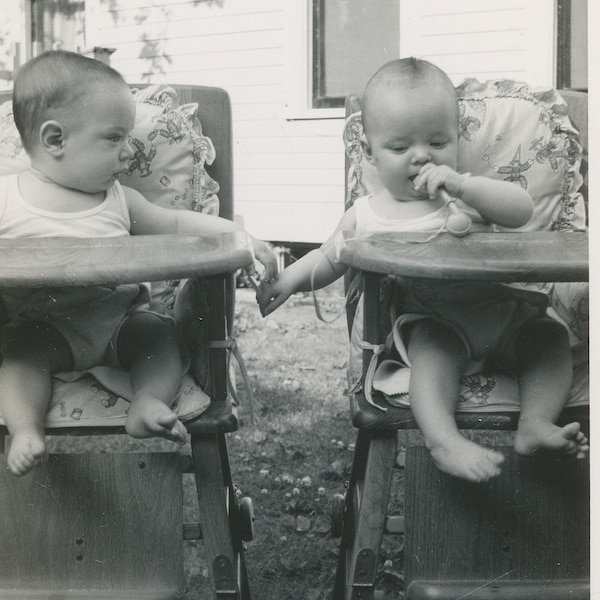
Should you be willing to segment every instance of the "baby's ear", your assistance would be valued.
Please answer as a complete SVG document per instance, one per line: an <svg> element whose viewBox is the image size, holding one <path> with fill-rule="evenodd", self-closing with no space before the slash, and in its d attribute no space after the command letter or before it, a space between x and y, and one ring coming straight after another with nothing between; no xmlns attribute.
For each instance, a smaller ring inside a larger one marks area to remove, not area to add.
<svg viewBox="0 0 600 600"><path fill-rule="evenodd" d="M372 151L369 143L364 133L361 135L360 142L361 146L364 156L367 161L371 163L373 159Z"/></svg>
<svg viewBox="0 0 600 600"><path fill-rule="evenodd" d="M54 156L58 156L62 154L64 150L64 144L65 138L63 126L57 120L50 120L43 123L40 128L39 136L40 144L46 151Z"/></svg>

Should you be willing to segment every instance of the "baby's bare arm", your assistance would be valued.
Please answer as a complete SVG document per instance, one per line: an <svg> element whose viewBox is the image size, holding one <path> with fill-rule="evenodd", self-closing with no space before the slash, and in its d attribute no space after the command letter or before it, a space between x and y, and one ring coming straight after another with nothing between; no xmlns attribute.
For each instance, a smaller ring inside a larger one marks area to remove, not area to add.
<svg viewBox="0 0 600 600"><path fill-rule="evenodd" d="M479 212L487 221L509 228L517 228L527 224L533 213L533 201L529 193L516 183L497 180L481 176L466 177L463 183L463 192L461 198L465 203Z"/></svg>
<svg viewBox="0 0 600 600"><path fill-rule="evenodd" d="M262 314L266 316L278 308L294 293L320 289L332 283L344 274L347 269L345 265L335 262L335 240L339 231L355 231L355 211L351 207L342 217L334 232L321 247L310 252L282 271L277 280L273 282L263 282L257 293L257 298Z"/></svg>
<svg viewBox="0 0 600 600"><path fill-rule="evenodd" d="M430 198L435 198L438 188L443 188L451 195L460 199L466 204L479 212L485 220L508 228L517 228L527 223L533 212L533 201L529 193L516 183L479 176L462 175L446 165L435 165L428 163L421 170L415 182L416 187L426 190Z"/></svg>
<svg viewBox="0 0 600 600"><path fill-rule="evenodd" d="M241 227L230 220L189 210L177 210L164 208L150 203L140 194L134 190L123 187L129 210L131 222L131 231L132 235L149 234L193 234L204 235L244 231ZM277 262L274 254L267 244L250 236L255 256L265 266L265 277L272 278L277 275Z"/></svg>

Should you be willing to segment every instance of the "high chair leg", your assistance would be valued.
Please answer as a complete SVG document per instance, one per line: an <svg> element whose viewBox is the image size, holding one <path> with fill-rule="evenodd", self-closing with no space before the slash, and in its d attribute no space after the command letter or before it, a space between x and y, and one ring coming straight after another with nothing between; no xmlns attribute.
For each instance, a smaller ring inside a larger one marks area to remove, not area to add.
<svg viewBox="0 0 600 600"><path fill-rule="evenodd" d="M375 592L374 586L381 544L386 522L387 511L397 447L397 433L393 431L375 431L359 430L350 480L346 497L342 539L333 596L333 600L372 600Z"/></svg>
<svg viewBox="0 0 600 600"><path fill-rule="evenodd" d="M217 600L250 600L250 595L240 525L240 517L232 482L224 434L192 434L192 451L203 536L209 568L215 591L213 598Z"/></svg>

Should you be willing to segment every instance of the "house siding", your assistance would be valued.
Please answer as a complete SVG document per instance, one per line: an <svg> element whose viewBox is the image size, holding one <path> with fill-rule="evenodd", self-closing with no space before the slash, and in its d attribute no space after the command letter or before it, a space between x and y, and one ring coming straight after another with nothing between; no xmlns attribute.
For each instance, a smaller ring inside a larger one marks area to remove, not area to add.
<svg viewBox="0 0 600 600"><path fill-rule="evenodd" d="M236 210L252 235L272 241L320 243L330 234L343 212L344 154L341 139L343 118L295 119L290 112L290 78L295 78L299 64L290 64L289 3L304 3L308 0L87 0L86 36L89 44L116 48L110 62L131 82L203 84L226 88L232 100L234 147L234 189ZM457 83L469 74L483 78L502 76L527 79L536 63L536 77L545 67L536 56L549 51L532 42L531 13L540 12L540 0L422 0L418 2L401 0L400 55L413 54L428 58L447 70ZM307 27L305 22L293 22L292 27Z"/></svg>

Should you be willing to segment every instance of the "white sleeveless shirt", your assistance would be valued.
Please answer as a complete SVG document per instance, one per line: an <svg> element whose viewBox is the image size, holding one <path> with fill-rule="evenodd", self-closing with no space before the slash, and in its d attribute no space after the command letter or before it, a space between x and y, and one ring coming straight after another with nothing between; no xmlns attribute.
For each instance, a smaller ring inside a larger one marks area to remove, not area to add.
<svg viewBox="0 0 600 600"><path fill-rule="evenodd" d="M74 212L53 212L36 207L27 202L20 193L17 174L0 177L0 238L39 237L113 237L129 235L131 222L122 186L117 182L107 191L105 200L99 205L87 210Z"/></svg>

